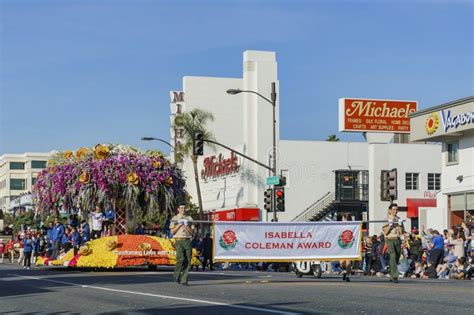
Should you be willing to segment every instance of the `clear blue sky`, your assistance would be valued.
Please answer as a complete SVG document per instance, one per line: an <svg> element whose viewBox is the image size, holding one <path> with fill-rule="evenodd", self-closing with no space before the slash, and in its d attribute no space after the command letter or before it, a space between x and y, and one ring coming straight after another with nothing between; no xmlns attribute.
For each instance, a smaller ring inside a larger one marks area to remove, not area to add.
<svg viewBox="0 0 474 315"><path fill-rule="evenodd" d="M361 134L338 133L337 101L341 97L362 97L418 100L420 109L474 94L473 1L301 1L297 0L275 1L83 0L41 1L1 0L1 54L1 87L0 154L71 149L103 142L124 143L145 148L158 147L166 151L166 147L156 143L143 143L139 137L146 135L169 138L169 90L182 89L182 77L186 75L242 77L242 52L247 49L276 51L279 69L281 112L281 138L286 139L324 140L328 134L337 133L342 140L361 141Z"/></svg>

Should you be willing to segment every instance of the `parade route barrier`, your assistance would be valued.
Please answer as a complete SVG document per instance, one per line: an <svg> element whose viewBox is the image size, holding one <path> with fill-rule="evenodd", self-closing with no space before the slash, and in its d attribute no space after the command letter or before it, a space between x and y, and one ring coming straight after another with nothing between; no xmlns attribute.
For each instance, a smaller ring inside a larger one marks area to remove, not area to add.
<svg viewBox="0 0 474 315"><path fill-rule="evenodd" d="M214 262L290 262L308 260L339 260L344 259L361 260L361 244L362 230L360 221L348 221L344 222L213 222L213 244Z"/></svg>

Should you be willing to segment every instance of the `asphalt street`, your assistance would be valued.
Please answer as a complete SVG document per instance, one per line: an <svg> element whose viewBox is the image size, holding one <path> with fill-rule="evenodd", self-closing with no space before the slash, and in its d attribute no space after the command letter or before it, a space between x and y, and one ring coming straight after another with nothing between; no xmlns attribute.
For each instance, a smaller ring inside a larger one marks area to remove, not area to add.
<svg viewBox="0 0 474 315"><path fill-rule="evenodd" d="M188 313L201 314L345 314L470 314L474 308L474 281L401 279L400 283L396 284L391 283L385 278L354 276L349 283L342 282L340 277L328 276L318 279L308 276L299 279L292 273L244 271L232 271L194 272L190 275L190 286L186 287L172 282L172 272L170 268L162 268L156 271L149 271L145 269L127 269L115 271L85 271L45 268L24 270L15 265L7 264L0 264L0 314L184 314Z"/></svg>

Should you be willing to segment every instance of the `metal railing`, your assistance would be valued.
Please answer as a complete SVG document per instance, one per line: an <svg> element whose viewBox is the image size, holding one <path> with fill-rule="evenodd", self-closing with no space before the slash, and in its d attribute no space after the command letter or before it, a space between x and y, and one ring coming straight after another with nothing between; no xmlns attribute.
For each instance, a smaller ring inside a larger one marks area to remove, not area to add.
<svg viewBox="0 0 474 315"><path fill-rule="evenodd" d="M300 222L309 221L323 211L335 201L335 192L327 192L324 196L319 199L314 203L308 207L301 213L291 220L291 222Z"/></svg>

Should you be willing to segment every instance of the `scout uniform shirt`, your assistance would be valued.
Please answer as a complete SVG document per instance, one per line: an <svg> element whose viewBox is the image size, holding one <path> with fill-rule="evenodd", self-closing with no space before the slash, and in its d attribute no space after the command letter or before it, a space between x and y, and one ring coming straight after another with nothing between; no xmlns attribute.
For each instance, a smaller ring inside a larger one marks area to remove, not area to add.
<svg viewBox="0 0 474 315"><path fill-rule="evenodd" d="M178 214L174 216L171 220L170 229L171 229L177 226L179 220L187 220L188 222L188 227L189 225L193 231L195 227L196 226L194 226L192 217ZM172 236L176 239L192 239L192 234L187 231L186 226L183 226Z"/></svg>
<svg viewBox="0 0 474 315"><path fill-rule="evenodd" d="M389 234L384 233L386 238L391 239L398 239L403 233L403 226L398 223L399 219L399 218L395 216L393 218L389 216L388 219L388 221L392 221L393 223L391 230L387 233ZM389 230L389 225L385 225L384 228L383 226L384 232Z"/></svg>

